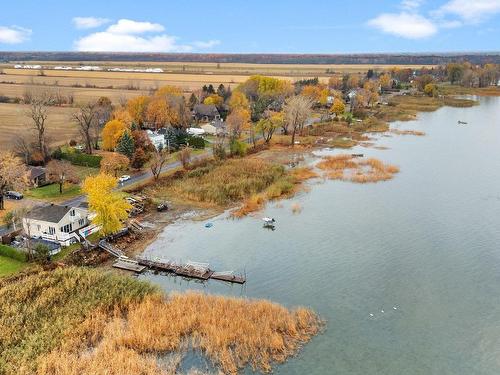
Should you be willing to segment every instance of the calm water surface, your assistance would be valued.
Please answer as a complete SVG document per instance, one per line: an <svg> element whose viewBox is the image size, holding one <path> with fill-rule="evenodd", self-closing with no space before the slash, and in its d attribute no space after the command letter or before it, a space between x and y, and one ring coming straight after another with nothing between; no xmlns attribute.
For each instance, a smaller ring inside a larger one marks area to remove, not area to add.
<svg viewBox="0 0 500 375"><path fill-rule="evenodd" d="M407 136L379 137L377 145L389 147L387 151L359 148L355 150L400 166L401 171L393 181L361 185L335 181L312 181L310 191L278 204L272 203L258 216L235 221L222 216L212 220L214 226L208 230L199 222L184 221L167 227L159 239L146 250L146 254L180 260L207 261L217 270L246 270L248 283L244 286L230 286L214 281L203 284L172 277L149 274L141 276L163 286L166 291L194 289L219 294L265 298L290 306L301 305L310 306L327 320L327 330L305 347L297 357L276 368L276 374L381 374L385 375L428 374L500 374L500 98L481 98L481 105L471 108L443 108L435 112L420 114L417 121L392 124L395 128L421 130L428 134L424 137ZM272 216L278 220L275 232L262 229L261 216ZM291 205L297 202L304 208L300 214L292 215ZM459 118L469 125L456 125ZM317 154L332 154L332 151L322 151Z"/></svg>

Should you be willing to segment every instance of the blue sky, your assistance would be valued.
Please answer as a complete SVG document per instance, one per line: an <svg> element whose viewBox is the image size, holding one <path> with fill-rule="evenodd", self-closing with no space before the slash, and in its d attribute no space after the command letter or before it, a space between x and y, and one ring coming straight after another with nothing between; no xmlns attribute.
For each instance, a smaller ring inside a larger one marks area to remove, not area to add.
<svg viewBox="0 0 500 375"><path fill-rule="evenodd" d="M148 52L299 53L407 52L500 51L500 0L343 0L312 0L306 1L286 0L209 1L187 0L154 1L146 0L97 1L89 0L44 1L24 0L20 2L9 1L2 4L0 15L0 50L57 51L79 50Z"/></svg>

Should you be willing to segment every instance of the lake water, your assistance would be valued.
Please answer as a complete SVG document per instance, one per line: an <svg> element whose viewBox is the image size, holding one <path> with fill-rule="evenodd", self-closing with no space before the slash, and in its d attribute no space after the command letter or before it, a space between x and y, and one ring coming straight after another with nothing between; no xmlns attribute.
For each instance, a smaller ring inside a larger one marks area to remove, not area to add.
<svg viewBox="0 0 500 375"><path fill-rule="evenodd" d="M244 287L212 281L203 284L174 277L149 274L141 276L162 286L166 291L194 289L219 294L265 298L290 306L303 305L312 308L327 320L327 329L304 348L299 355L274 369L276 374L368 374L395 375L408 374L443 375L500 374L500 98L480 98L481 105L471 108L443 108L435 112L419 114L418 120L391 124L394 128L420 130L427 132L425 137L407 136L379 137L376 144L390 149L357 148L353 150L400 166L401 172L391 181L363 185L337 181L311 181L309 190L289 200L271 204L256 216L234 221L223 216L214 219L212 228L205 228L204 223L185 221L167 227L159 239L146 250L146 254L180 260L207 261L217 270L245 270L248 282ZM262 216L276 217L276 231L262 229ZM295 216L290 208L293 203L299 203L304 210ZM467 121L468 125L457 125L457 120ZM321 151L320 155L339 152Z"/></svg>

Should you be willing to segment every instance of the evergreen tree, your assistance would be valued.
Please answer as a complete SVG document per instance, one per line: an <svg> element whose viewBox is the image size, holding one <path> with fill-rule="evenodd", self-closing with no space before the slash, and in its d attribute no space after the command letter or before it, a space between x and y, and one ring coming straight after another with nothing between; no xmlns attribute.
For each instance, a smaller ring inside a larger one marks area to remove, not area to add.
<svg viewBox="0 0 500 375"><path fill-rule="evenodd" d="M209 84L208 88L207 89L207 93L210 94L215 94L215 90L212 84Z"/></svg>
<svg viewBox="0 0 500 375"><path fill-rule="evenodd" d="M132 122L131 126L131 130L134 131L134 130L138 130L138 127L135 122Z"/></svg>
<svg viewBox="0 0 500 375"><path fill-rule="evenodd" d="M218 85L217 94L221 97L225 99L226 97L226 90L223 84Z"/></svg>
<svg viewBox="0 0 500 375"><path fill-rule="evenodd" d="M189 100L189 105L192 110L194 106L198 104L198 100L197 96L193 93L192 93Z"/></svg>
<svg viewBox="0 0 500 375"><path fill-rule="evenodd" d="M133 155L135 151L135 145L134 140L131 135L129 131L124 132L124 133L120 139L116 148L116 151L128 157L128 158L132 158Z"/></svg>

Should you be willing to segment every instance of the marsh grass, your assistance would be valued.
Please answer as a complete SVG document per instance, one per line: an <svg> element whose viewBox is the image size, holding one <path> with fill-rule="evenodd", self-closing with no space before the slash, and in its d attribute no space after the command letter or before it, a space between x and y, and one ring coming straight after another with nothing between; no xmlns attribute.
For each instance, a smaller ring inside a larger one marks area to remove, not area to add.
<svg viewBox="0 0 500 375"><path fill-rule="evenodd" d="M347 181L358 183L371 183L389 180L393 178L395 174L399 172L399 168L397 166L386 164L379 160L374 158L364 159L358 159L346 154L340 154L342 155L331 156L325 158L317 164L317 167L325 171L326 175L329 179Z"/></svg>
<svg viewBox="0 0 500 375"><path fill-rule="evenodd" d="M205 203L220 207L226 207L263 191L286 176L285 167L256 158L245 158L243 159L232 159L222 162L212 161L189 172L167 176L145 190L151 195L179 199L195 203Z"/></svg>
<svg viewBox="0 0 500 375"><path fill-rule="evenodd" d="M43 271L15 279L0 285L0 374L34 374L39 359L59 345L65 331L75 329L93 310L100 309L105 312L124 309L129 302L141 300L145 295L157 292L153 286L133 279L108 275L98 271L73 268L66 268L53 271Z"/></svg>
<svg viewBox="0 0 500 375"><path fill-rule="evenodd" d="M289 197L295 194L301 187L303 182L309 179L319 177L318 174L308 167L301 167L299 168L295 168L289 171L283 176L278 179L265 190L263 192L256 194L252 194L251 196L244 200L243 205L231 213L232 217L241 218L250 214L261 210L268 201Z"/></svg>
<svg viewBox="0 0 500 375"><path fill-rule="evenodd" d="M183 294L173 294L168 300L161 296L153 296L130 305L127 313L97 314L90 317L78 328L78 335L68 333L60 349L55 350L41 361L39 373L44 375L55 374L121 374L128 373L149 375L175 373L178 361L167 367L161 367L158 357L173 352L181 352L187 347L199 351L224 373L234 374L249 365L255 370L269 372L273 363L281 363L294 354L321 329L322 323L316 314L306 308L299 308L291 311L279 305L267 301L204 295L200 293L190 292ZM85 337L87 340L77 340L76 337Z"/></svg>
<svg viewBox="0 0 500 375"><path fill-rule="evenodd" d="M97 374L119 375L126 374L175 374L186 347L198 350L221 371L232 374L249 365L261 371L270 371L272 364L283 362L322 329L322 323L317 315L304 307L291 310L267 301L213 296L197 293L175 294L168 298L150 284L131 278L95 270L79 268L64 268L51 271L41 270L0 282L0 373L7 375L19 374L64 375Z"/></svg>

